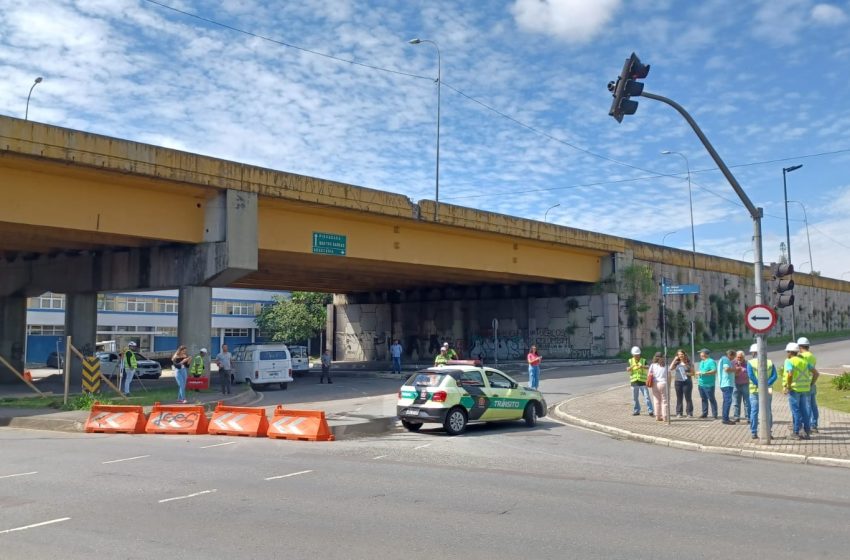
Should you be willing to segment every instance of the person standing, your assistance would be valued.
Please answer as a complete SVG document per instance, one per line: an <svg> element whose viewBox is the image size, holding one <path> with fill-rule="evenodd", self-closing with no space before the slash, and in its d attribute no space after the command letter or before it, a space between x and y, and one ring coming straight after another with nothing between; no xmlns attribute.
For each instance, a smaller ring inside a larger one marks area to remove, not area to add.
<svg viewBox="0 0 850 560"><path fill-rule="evenodd" d="M648 369L646 364L646 360L641 357L641 350L637 345L631 348L631 357L628 362L628 366L626 370L629 374L630 384L632 388L633 404L633 415L640 415L640 405L639 398L642 393L645 401L649 416L654 416L653 407L646 384Z"/></svg>
<svg viewBox="0 0 850 560"><path fill-rule="evenodd" d="M449 359L448 354L448 350L446 346L442 346L440 350L440 354L436 355L434 362L434 366L443 366L448 364Z"/></svg>
<svg viewBox="0 0 850 560"><path fill-rule="evenodd" d="M736 381L735 377L736 373L733 364L736 354L734 350L729 349L718 361L718 370L720 378L720 387L722 395L722 423L728 425L736 424L730 418L730 412L732 404L732 397Z"/></svg>
<svg viewBox="0 0 850 560"><path fill-rule="evenodd" d="M813 376L809 363L806 358L799 356L799 345L793 341L786 345L787 358L784 364L784 374L783 391L788 397L792 418L792 424L793 428L792 439L810 439L811 433L810 393ZM805 433L800 433L801 428Z"/></svg>
<svg viewBox="0 0 850 560"><path fill-rule="evenodd" d="M398 339L395 339L393 344L391 345L390 349L392 360L393 373L401 374L401 359L403 351L403 348Z"/></svg>
<svg viewBox="0 0 850 560"><path fill-rule="evenodd" d="M656 420L661 422L666 421L668 408L667 389L668 378L667 373L667 369L662 352L656 352L647 374L653 378L651 389L654 405Z"/></svg>
<svg viewBox="0 0 850 560"><path fill-rule="evenodd" d="M451 347L448 341L447 341L443 343L443 347L444 349L445 347L448 360L457 360L458 356L457 352L453 349Z"/></svg>
<svg viewBox="0 0 850 560"><path fill-rule="evenodd" d="M227 343L221 346L221 350L216 356L215 360L218 367L222 394L231 395L231 379L232 367L231 365L232 355L229 351Z"/></svg>
<svg viewBox="0 0 850 560"><path fill-rule="evenodd" d="M675 373L676 411L676 416L682 418L685 411L689 417L693 417L693 404L692 397L694 369L689 356L680 348L670 366L670 371ZM687 407L683 410L683 397Z"/></svg>
<svg viewBox="0 0 850 560"><path fill-rule="evenodd" d="M198 354L193 357L189 369L189 374L196 379L205 375L206 367L205 358L207 354L207 348L201 348ZM196 392L200 390L195 389Z"/></svg>
<svg viewBox="0 0 850 560"><path fill-rule="evenodd" d="M135 353L137 346L135 342L131 341L123 354L123 368L124 372L123 385L124 394L129 396L131 391L131 383L133 379L137 374L138 365L137 358Z"/></svg>
<svg viewBox="0 0 850 560"><path fill-rule="evenodd" d="M702 413L701 418L707 418L710 404L713 419L718 419L718 411L717 402L715 396L715 389L717 373L717 363L710 356L710 350L703 348L700 352L700 358L698 388L701 400L702 408Z"/></svg>
<svg viewBox="0 0 850 560"><path fill-rule="evenodd" d="M810 350L810 341L805 337L800 337L797 342L800 349L799 356L803 357L808 363L813 376L810 393L811 429L812 433L818 433L819 410L816 397L817 393L817 388L816 381L819 377L819 373L816 368L817 361L814 355Z"/></svg>
<svg viewBox="0 0 850 560"><path fill-rule="evenodd" d="M542 360L541 356L537 353L538 351L536 345L532 345L530 351L527 356L529 379L529 386L533 389L537 390L539 385L540 364Z"/></svg>
<svg viewBox="0 0 850 560"><path fill-rule="evenodd" d="M177 401L184 404L187 402L186 395L187 368L191 360L188 355L186 345L180 345L175 353L172 357L172 363L175 374L175 378L178 388L178 394Z"/></svg>
<svg viewBox="0 0 850 560"><path fill-rule="evenodd" d="M751 344L750 351L752 357L747 364L747 372L749 384L749 410L750 428L753 440L758 438L759 397L758 352L758 344ZM777 380L777 371L772 361L768 357L767 362L768 377L767 381L768 405L766 412L767 416L768 432L770 433L772 429L772 384Z"/></svg>
<svg viewBox="0 0 850 560"><path fill-rule="evenodd" d="M333 384L330 371L331 367L331 358L329 350L325 349L321 357L321 369L320 384L324 383L324 379L326 376L329 384Z"/></svg>
<svg viewBox="0 0 850 560"><path fill-rule="evenodd" d="M749 388L749 383L745 353L742 351L738 351L732 364L735 371L735 386L733 390L733 405L732 409L733 421L738 422L741 418L741 413L742 401L746 419L749 420L750 414L750 401L747 393Z"/></svg>

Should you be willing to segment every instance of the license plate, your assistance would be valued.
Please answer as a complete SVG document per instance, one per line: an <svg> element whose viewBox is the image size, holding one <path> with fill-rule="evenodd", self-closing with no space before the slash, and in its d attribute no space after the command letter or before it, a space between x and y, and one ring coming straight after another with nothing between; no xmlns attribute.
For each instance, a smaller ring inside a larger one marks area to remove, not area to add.
<svg viewBox="0 0 850 560"><path fill-rule="evenodd" d="M267 372L267 375L271 377L275 377L279 375L280 372L274 371L269 371L271 372Z"/></svg>
<svg viewBox="0 0 850 560"><path fill-rule="evenodd" d="M419 409L417 408L407 408L405 412L406 415L410 415L417 416L419 415Z"/></svg>

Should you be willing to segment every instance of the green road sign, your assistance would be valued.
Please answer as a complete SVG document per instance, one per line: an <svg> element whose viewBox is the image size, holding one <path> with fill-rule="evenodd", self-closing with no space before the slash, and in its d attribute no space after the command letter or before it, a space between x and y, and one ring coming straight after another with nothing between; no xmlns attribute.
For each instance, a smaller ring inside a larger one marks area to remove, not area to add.
<svg viewBox="0 0 850 560"><path fill-rule="evenodd" d="M345 235L320 232L313 232L313 241L312 252L315 254L321 254L341 256L345 256L346 252L347 240Z"/></svg>

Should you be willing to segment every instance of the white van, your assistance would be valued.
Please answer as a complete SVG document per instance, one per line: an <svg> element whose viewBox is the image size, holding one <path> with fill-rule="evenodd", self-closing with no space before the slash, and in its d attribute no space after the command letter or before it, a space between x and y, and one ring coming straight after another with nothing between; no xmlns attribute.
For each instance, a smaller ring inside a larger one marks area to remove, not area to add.
<svg viewBox="0 0 850 560"><path fill-rule="evenodd" d="M247 344L238 346L234 349L232 362L234 382L247 382L253 387L262 386L270 384L279 384L281 389L286 389L289 382L293 381L292 372L292 360L287 346L283 344Z"/></svg>
<svg viewBox="0 0 850 560"><path fill-rule="evenodd" d="M297 376L303 375L305 373L309 373L310 369L309 356L307 346L288 346L292 363L293 374Z"/></svg>

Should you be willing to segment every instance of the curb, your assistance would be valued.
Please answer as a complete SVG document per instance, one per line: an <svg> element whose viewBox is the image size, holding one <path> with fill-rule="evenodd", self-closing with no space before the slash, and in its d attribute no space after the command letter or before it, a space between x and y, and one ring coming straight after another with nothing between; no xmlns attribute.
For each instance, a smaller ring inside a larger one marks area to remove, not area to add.
<svg viewBox="0 0 850 560"><path fill-rule="evenodd" d="M561 410L562 406L566 405L569 399L550 407L550 411L558 418L565 422L618 438L625 439L679 449L709 453L789 463L813 465L831 467L850 468L850 460L790 453L705 445L693 442L678 440L632 432L627 430L579 418Z"/></svg>
<svg viewBox="0 0 850 560"><path fill-rule="evenodd" d="M393 431L396 427L397 417L380 417L352 424L335 425L331 425L329 419L329 426L332 433L337 440L344 439L351 439L366 436L376 436Z"/></svg>
<svg viewBox="0 0 850 560"><path fill-rule="evenodd" d="M0 418L0 426L5 427L42 430L64 432L84 432L85 419L80 420L71 418L47 418L31 416L24 416L20 417ZM86 418L88 417L88 413L86 413Z"/></svg>

